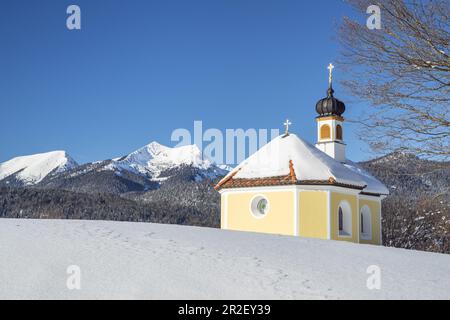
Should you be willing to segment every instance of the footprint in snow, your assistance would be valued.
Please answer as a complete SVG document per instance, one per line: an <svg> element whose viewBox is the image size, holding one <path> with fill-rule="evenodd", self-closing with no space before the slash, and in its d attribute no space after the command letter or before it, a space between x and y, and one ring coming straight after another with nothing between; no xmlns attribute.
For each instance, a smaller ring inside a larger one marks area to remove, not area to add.
<svg viewBox="0 0 450 320"><path fill-rule="evenodd" d="M151 232L146 234L143 236L146 237L152 238L156 233L154 232Z"/></svg>

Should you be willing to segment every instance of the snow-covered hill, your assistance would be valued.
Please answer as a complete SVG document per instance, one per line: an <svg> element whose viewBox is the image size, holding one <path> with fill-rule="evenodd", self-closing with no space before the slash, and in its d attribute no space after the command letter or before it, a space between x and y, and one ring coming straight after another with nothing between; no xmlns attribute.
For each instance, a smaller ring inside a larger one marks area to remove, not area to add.
<svg viewBox="0 0 450 320"><path fill-rule="evenodd" d="M0 164L0 180L4 180L6 184L17 185L25 185L25 186L37 184L50 174L54 174L75 168L78 164L64 151L53 151L53 152L17 157Z"/></svg>
<svg viewBox="0 0 450 320"><path fill-rule="evenodd" d="M0 249L0 299L132 299L276 299L280 298L293 299L450 299L450 255L446 255L383 247L321 240L219 230L215 229L141 223L89 221L37 220L0 219L1 244ZM69 290L66 285L68 280L67 267L77 265L81 272L81 290ZM367 289L367 267L376 265L380 268L381 289Z"/></svg>

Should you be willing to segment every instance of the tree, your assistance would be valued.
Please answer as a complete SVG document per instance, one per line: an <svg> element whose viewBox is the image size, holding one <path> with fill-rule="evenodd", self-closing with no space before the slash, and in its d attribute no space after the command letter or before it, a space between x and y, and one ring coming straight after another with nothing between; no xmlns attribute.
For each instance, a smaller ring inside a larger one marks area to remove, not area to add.
<svg viewBox="0 0 450 320"><path fill-rule="evenodd" d="M343 85L356 97L369 103L370 107L357 122L361 125L361 136L375 152L403 151L437 159L448 159L450 152L450 121L449 117L450 81L450 54L449 50L450 30L450 8L448 0L347 0L352 6L365 16L359 21L346 17L340 28L339 38L343 48L341 64L348 73L350 80L344 80ZM367 8L375 4L380 8L381 18L381 29L370 29L366 26Z"/></svg>

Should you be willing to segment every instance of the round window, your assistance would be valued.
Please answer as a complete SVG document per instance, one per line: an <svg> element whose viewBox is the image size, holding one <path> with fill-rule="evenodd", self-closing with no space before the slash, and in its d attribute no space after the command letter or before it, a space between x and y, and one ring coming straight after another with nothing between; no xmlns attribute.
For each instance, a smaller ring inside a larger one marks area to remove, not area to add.
<svg viewBox="0 0 450 320"><path fill-rule="evenodd" d="M251 212L257 217L262 217L266 215L269 209L269 205L268 201L265 197L261 196L256 196L258 197L253 198L251 204Z"/></svg>

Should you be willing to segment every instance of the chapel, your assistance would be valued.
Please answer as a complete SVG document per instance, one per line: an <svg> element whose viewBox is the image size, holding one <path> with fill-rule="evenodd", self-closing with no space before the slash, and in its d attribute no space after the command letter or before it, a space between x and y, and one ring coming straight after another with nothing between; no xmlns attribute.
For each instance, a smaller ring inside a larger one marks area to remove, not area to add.
<svg viewBox="0 0 450 320"><path fill-rule="evenodd" d="M335 97L332 82L332 73L334 66L329 64L329 82L326 96L316 103L317 142L312 145L295 134L289 131L290 120L285 121L285 132L266 144L236 167L215 186L221 196L221 228L225 229L307 237L324 239L348 241L357 243L382 244L381 225L382 221L381 202L389 193L388 189L379 181L352 161L347 158L346 151L344 121L345 104Z"/></svg>

